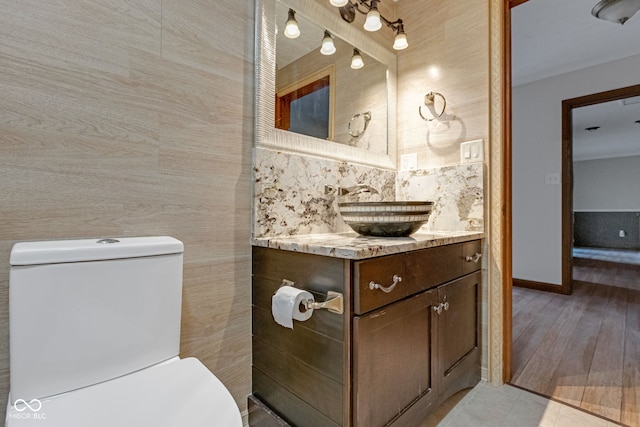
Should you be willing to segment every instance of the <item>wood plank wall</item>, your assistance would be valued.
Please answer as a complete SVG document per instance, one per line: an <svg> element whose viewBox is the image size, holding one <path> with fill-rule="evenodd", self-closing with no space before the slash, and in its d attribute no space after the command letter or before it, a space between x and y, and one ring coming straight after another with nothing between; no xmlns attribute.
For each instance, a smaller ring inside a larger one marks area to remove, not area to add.
<svg viewBox="0 0 640 427"><path fill-rule="evenodd" d="M250 170L253 133L254 3L228 0L108 0L99 2L79 1L0 0L0 241L0 401L6 402L8 387L8 262L10 249L16 241L119 236L170 235L185 242L185 254L181 356L197 356L228 386L243 411L251 389L250 270ZM0 419L4 419L5 404L1 404Z"/></svg>

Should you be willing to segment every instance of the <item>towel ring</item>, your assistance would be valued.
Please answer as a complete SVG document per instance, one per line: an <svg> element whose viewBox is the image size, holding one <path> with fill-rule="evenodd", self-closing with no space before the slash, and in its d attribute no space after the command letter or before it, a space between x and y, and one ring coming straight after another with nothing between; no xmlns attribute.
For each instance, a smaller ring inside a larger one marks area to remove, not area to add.
<svg viewBox="0 0 640 427"><path fill-rule="evenodd" d="M443 100L443 104L442 111L431 119L427 118L423 115L422 110L421 111L422 106L419 106L419 114L422 119L426 121L432 121L439 118L444 114L446 107L446 101L445 97L441 94L436 92L430 92L425 95L425 99L424 104L426 106L435 106L435 96L439 96ZM436 113L434 110L434 114Z"/></svg>
<svg viewBox="0 0 640 427"><path fill-rule="evenodd" d="M366 130L371 119L371 113L369 110L368 112L355 114L350 120L348 126L348 131L351 136L355 138L358 138L364 134ZM364 126L362 130L363 131L358 131L354 132L351 127L353 121L362 116L364 119Z"/></svg>

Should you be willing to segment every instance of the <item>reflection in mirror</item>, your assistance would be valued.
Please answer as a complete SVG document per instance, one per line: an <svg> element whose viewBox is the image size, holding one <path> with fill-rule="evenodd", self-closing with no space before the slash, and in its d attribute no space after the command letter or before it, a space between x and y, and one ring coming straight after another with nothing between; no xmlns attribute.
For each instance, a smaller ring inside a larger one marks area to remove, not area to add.
<svg viewBox="0 0 640 427"><path fill-rule="evenodd" d="M283 73L278 70L276 80L276 107L275 124L276 128L311 136L328 140L333 140L333 128L335 93L335 65L330 65L310 75L299 78L295 75L288 81L283 79Z"/></svg>
<svg viewBox="0 0 640 427"><path fill-rule="evenodd" d="M300 13L296 13L300 35L294 39L284 36L283 25L289 18L289 8L279 2L276 8L276 23L278 30L276 41L276 111L275 124L277 128L366 149L371 152L387 154L387 84L386 80L387 66L381 63L339 37L332 35L335 52L330 55L322 54L320 50L322 39L327 36L324 29L312 22ZM360 131L350 131L350 123L356 118L362 117L365 112L369 113L366 131L362 125ZM355 69L351 62L356 48L363 65ZM300 108L294 111L292 97Z"/></svg>
<svg viewBox="0 0 640 427"><path fill-rule="evenodd" d="M256 146L315 155L338 160L390 169L396 169L396 54L374 40L362 30L343 21L336 9L313 1L291 0L256 0ZM283 36L285 24L290 18L289 9L294 9L300 32L298 38L290 39ZM330 55L321 55L320 50L326 32L330 33L336 51ZM363 66L358 68L358 55L363 60Z"/></svg>

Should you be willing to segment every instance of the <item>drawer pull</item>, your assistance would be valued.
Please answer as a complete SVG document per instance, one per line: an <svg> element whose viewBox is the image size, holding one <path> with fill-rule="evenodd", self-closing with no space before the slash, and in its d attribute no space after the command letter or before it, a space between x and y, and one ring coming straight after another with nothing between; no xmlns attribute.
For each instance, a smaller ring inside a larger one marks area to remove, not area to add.
<svg viewBox="0 0 640 427"><path fill-rule="evenodd" d="M372 281L369 284L369 289L374 290L379 289L386 293L390 293L395 287L398 283L402 281L402 277L398 276L399 275L394 275L393 278L393 282L390 286L386 287Z"/></svg>
<svg viewBox="0 0 640 427"><path fill-rule="evenodd" d="M482 254L477 252L476 251L475 255L468 255L465 257L465 261L477 263L480 259L482 256Z"/></svg>

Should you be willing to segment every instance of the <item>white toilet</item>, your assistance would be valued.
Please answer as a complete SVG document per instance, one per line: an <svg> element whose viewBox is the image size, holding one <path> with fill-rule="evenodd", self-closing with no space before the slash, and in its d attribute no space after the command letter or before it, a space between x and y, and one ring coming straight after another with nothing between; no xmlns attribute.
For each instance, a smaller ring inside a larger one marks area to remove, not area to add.
<svg viewBox="0 0 640 427"><path fill-rule="evenodd" d="M5 426L76 427L150 426L157 427L199 426L242 427L241 415L229 391L200 361L194 358L179 359L183 249L183 243L171 237L130 238L16 243L12 250L10 260L10 391Z"/></svg>

